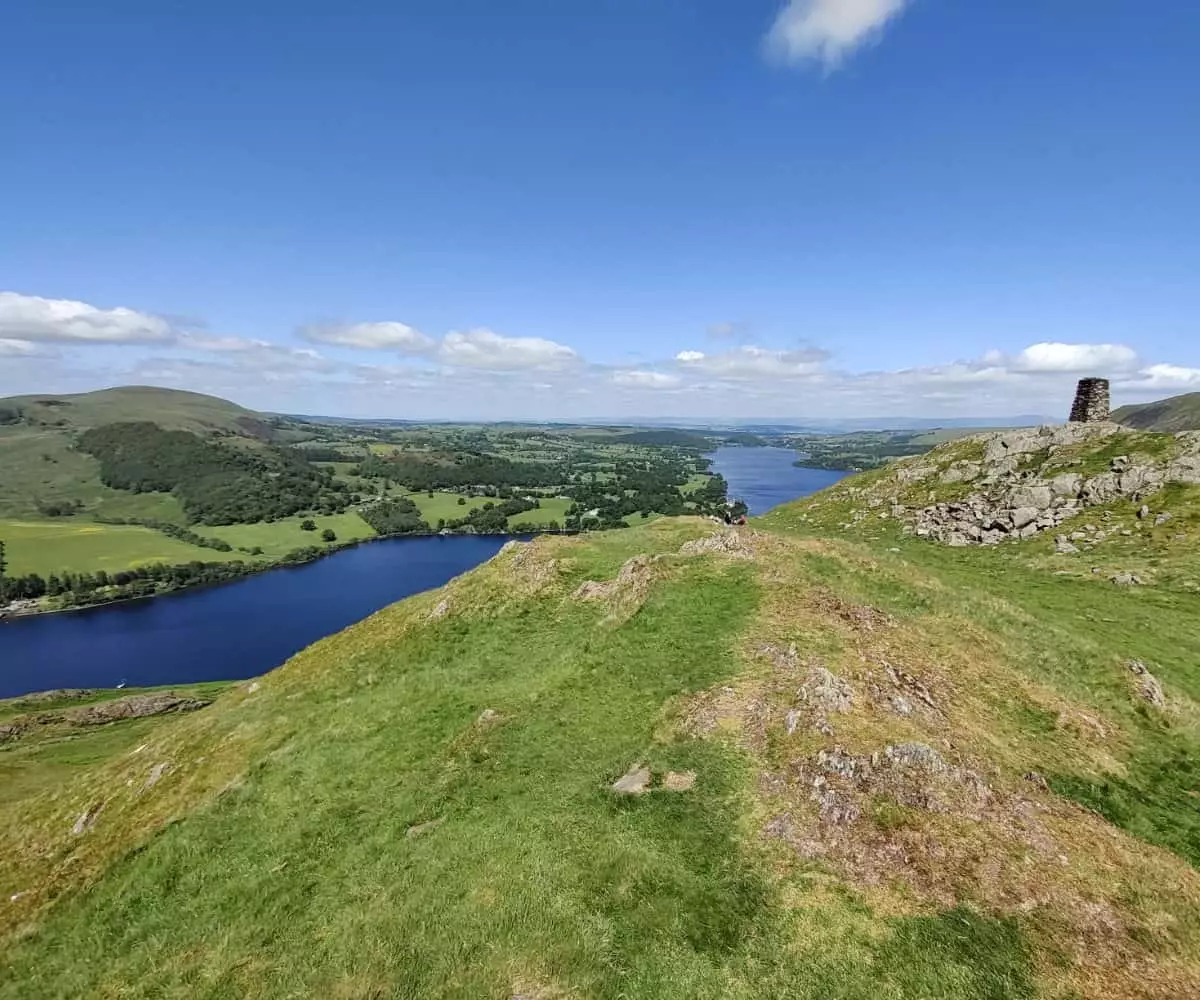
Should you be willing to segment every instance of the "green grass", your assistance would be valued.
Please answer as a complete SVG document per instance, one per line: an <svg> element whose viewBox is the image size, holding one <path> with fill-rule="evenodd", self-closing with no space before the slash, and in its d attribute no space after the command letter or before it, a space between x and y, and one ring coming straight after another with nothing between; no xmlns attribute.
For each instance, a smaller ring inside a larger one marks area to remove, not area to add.
<svg viewBox="0 0 1200 1000"><path fill-rule="evenodd" d="M991 549L952 549L900 536L894 524L869 518L848 531L837 528L863 500L836 492L779 509L744 532L752 558L683 557L679 545L714 530L700 519L664 519L627 531L539 541L503 555L436 592L405 601L305 650L250 693L240 685L199 714L97 733L90 744L46 740L14 758L12 799L0 801L0 894L31 893L0 912L0 997L339 997L578 1000L794 997L804 1000L974 1000L1183 997L1200 978L1200 830L1195 795L1200 746L1200 597L1180 584L1118 589L1046 551L1046 539ZM965 805L925 806L885 785L864 790L861 816L827 828L818 823L813 761L833 747L867 760L899 742L923 742L973 779ZM853 686L853 705L820 727L783 728L790 709L805 710L804 673L821 664ZM698 776L692 791L616 798L610 783L634 763ZM656 555L630 605L571 599L583 580L612 580L631 556ZM918 679L934 702L901 714L886 707L887 667ZM1134 690L1127 660L1144 660L1167 689L1168 710L1151 709ZM1132 538L1183 575L1196 565L1195 547ZM1177 514L1171 530L1193 532L1190 490L1163 494ZM99 799L107 804L87 836L68 834L75 816ZM796 672L763 656L764 644L797 647ZM176 768L149 791L142 787L150 765L169 759ZM781 816L804 832L794 842L768 833ZM714 705L711 731L693 726ZM1024 776L1038 771L1053 791Z"/></svg>
<svg viewBox="0 0 1200 1000"><path fill-rule="evenodd" d="M15 741L0 744L0 809L63 784L77 771L129 753L146 741L164 722L163 718L150 717L123 721L101 726L77 727L61 724L40 725ZM88 697L57 700L12 699L0 702L0 725L22 715L33 715L98 703L136 694L167 690L211 700L231 686L226 682L208 683L119 690L98 690Z"/></svg>
<svg viewBox="0 0 1200 1000"><path fill-rule="evenodd" d="M433 497L429 497L427 492L404 494L417 505L423 519L432 527L436 526L438 519L451 520L465 517L471 511L481 507L490 500L485 497L463 497L465 504L459 505L460 494L449 492L434 491ZM491 502L496 502L493 498Z"/></svg>
<svg viewBox="0 0 1200 1000"><path fill-rule="evenodd" d="M105 497L117 494L100 483L99 464L93 457L72 450L69 439L63 432L47 429L37 429L19 425L0 427L0 517L36 517L38 502L79 500L86 508L94 507Z"/></svg>
<svg viewBox="0 0 1200 1000"><path fill-rule="evenodd" d="M526 991L535 996L713 998L764 996L874 998L883 984L900 999L1033 997L1031 959L1022 925L965 910L886 921L873 931L860 906L833 907L838 947L801 933L808 918L786 907L766 859L742 839L733 805L752 776L745 758L717 744L654 738L664 700L714 685L733 670L728 639L747 625L758 593L746 568L693 564L678 581L660 587L627 627L597 630L594 609L533 603L477 626L453 620L413 637L401 667L386 644L339 636L313 651L320 657L354 655L355 667L337 683L301 686L245 704L238 727L251 739L259 717L287 705L291 737L212 806L173 824L109 871L89 892L63 900L40 930L9 945L0 979L0 996L283 997L299 995L474 999ZM692 792L618 801L606 786L638 759L656 769L694 770L703 777ZM161 720L159 735L131 726L111 738L113 751L205 721ZM501 714L499 724L481 729L473 720L488 706ZM610 559L580 551L583 573ZM361 627L386 634L386 615ZM438 822L414 838L413 826Z"/></svg>
<svg viewBox="0 0 1200 1000"><path fill-rule="evenodd" d="M138 526L96 524L75 517L45 521L0 520L0 540L4 540L9 575L17 576L35 572L44 576L65 571L76 572L116 571L153 563L181 563L195 560L213 562L234 558L236 553L224 553L178 541L152 529Z"/></svg>
<svg viewBox="0 0 1200 1000"><path fill-rule="evenodd" d="M152 422L164 427L202 433L218 431L244 434L261 424L264 419L261 415L220 398L192 392L145 386L128 386L77 394L41 394L0 399L0 406L20 409L30 423L61 426L73 430L117 422Z"/></svg>
<svg viewBox="0 0 1200 1000"><path fill-rule="evenodd" d="M555 521L561 526L566 517L567 512L574 502L570 499L554 498L541 498L537 509L510 516L508 522L510 528L520 523L528 523L540 525Z"/></svg>
<svg viewBox="0 0 1200 1000"><path fill-rule="evenodd" d="M309 546L325 546L320 534L326 529L333 529L339 542L377 537L375 533L357 513L349 511L342 514L326 515L299 515L272 522L262 522L253 524L204 527L193 529L223 540L235 547L234 557L245 557L237 549L261 547L265 558L278 558L298 548ZM304 531L300 526L306 520L312 520L316 526L316 531Z"/></svg>
<svg viewBox="0 0 1200 1000"><path fill-rule="evenodd" d="M1126 406L1115 410L1112 415L1113 420L1141 430L1168 432L1200 430L1200 393L1193 392L1146 404Z"/></svg>

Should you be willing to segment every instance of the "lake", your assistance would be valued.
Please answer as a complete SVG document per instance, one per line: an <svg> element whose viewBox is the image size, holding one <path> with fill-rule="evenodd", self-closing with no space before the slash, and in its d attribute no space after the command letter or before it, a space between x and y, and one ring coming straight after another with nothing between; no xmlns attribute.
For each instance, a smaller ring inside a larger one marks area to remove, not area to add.
<svg viewBox="0 0 1200 1000"><path fill-rule="evenodd" d="M233 583L150 599L68 613L0 620L0 698L62 687L113 687L122 682L132 687L255 677L279 665L296 652L402 598L437 587L492 557L507 540L496 535L380 539L300 567L271 570ZM743 498L755 515L833 484L845 473L793 467L794 451L777 448L722 448L712 454L715 469L727 478L731 498Z"/></svg>
<svg viewBox="0 0 1200 1000"><path fill-rule="evenodd" d="M741 498L748 506L752 515L763 514L777 505L809 495L834 484L850 473L793 466L798 457L794 450L783 448L722 447L708 456L713 460L713 470L724 476L729 485L729 498Z"/></svg>
<svg viewBox="0 0 1200 1000"><path fill-rule="evenodd" d="M123 681L131 687L254 677L279 665L296 652L402 598L437 587L494 556L507 539L499 536L435 536L386 539L339 551L319 561L298 567L272 570L231 583L166 596L66 613L0 620L0 698L61 687L114 687Z"/></svg>

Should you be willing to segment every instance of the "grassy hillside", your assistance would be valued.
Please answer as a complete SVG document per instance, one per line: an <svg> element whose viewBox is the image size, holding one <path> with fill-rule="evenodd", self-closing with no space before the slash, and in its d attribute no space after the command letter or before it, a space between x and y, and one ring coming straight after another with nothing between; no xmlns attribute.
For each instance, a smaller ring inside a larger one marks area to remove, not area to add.
<svg viewBox="0 0 1200 1000"><path fill-rule="evenodd" d="M125 387L71 395L32 395L0 399L0 513L0 517L29 518L39 515L39 506L56 503L78 503L84 512L108 518L145 517L182 522L182 513L170 497L162 497L146 511L146 500L103 485L98 460L73 448L77 433L105 424L150 421L165 428L203 434L242 435L253 438L271 433L262 416L222 399L189 392L148 387Z"/></svg>
<svg viewBox="0 0 1200 1000"><path fill-rule="evenodd" d="M26 425L78 430L115 423L149 421L168 429L189 431L202 434L217 432L254 436L268 436L269 428L262 415L220 398L186 391L142 386L128 386L77 394L55 395L34 395L0 398L0 410L17 410Z"/></svg>
<svg viewBox="0 0 1200 1000"><path fill-rule="evenodd" d="M1150 403L1121 407L1112 413L1112 419L1129 427L1147 431L1170 432L1200 430L1200 393L1189 393Z"/></svg>
<svg viewBox="0 0 1200 1000"><path fill-rule="evenodd" d="M854 490L901 488L893 469L850 480L824 495L783 508L739 534L698 519L664 519L630 531L509 546L485 567L321 641L260 681L238 685L201 711L148 724L129 740L111 739L48 787L0 804L0 997L74 997L701 998L774 997L905 1000L1171 998L1200 995L1200 630L1200 597L1186 585L1200 533L1196 487L1172 488L1176 540L1161 542L1175 572L1128 589L1070 567L1103 557L1103 548L1054 561L1042 537L995 548L952 549L904 535L899 521L853 517ZM0 745L0 762L26 745L24 735ZM975 447L969 440L948 445L934 463Z"/></svg>

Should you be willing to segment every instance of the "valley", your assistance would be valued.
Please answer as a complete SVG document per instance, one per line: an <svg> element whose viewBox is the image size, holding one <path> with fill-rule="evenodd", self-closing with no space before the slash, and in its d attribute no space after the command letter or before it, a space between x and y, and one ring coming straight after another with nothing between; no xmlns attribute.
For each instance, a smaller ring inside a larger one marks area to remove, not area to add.
<svg viewBox="0 0 1200 1000"><path fill-rule="evenodd" d="M188 996L201 967L214 995L606 996L982 997L1178 998L1200 990L1200 829L1194 799L1200 744L1200 595L1194 551L1200 538L1200 483L1182 481L1104 498L1087 490L1118 459L1185 469L1193 439L1104 429L990 463L986 456L1029 448L1035 432L1002 432L949 443L777 508L737 530L698 517L660 518L630 529L510 543L481 567L322 640L263 677L229 685L200 710L83 729L58 721L24 729L0 751L13 790L0 813L0 886L12 900L0 918L7 949L0 994ZM1056 551L1055 527L993 545L953 546L916 534L925 510L974 490L1002 507L1020 477L1055 477L1057 465L1079 470L1083 509L1072 521L1107 526L1069 552ZM959 480L967 462L982 465L975 480ZM22 702L1 723L39 710ZM1125 569L1141 583L1112 582Z"/></svg>

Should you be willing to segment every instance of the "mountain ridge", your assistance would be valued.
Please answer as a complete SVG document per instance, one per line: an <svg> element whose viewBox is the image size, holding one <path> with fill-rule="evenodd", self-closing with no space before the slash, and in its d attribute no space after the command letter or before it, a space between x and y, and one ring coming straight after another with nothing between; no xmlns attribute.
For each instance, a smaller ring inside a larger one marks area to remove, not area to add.
<svg viewBox="0 0 1200 1000"><path fill-rule="evenodd" d="M1114 421L1133 428L1147 431L1170 432L1200 430L1200 392L1171 397L1149 403L1123 406L1114 411L1111 417Z"/></svg>

